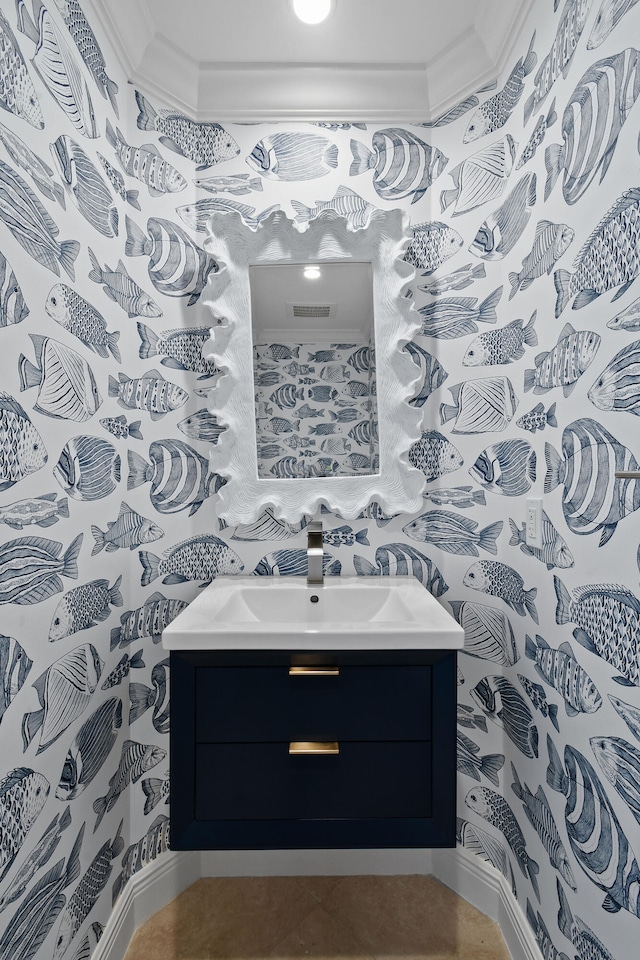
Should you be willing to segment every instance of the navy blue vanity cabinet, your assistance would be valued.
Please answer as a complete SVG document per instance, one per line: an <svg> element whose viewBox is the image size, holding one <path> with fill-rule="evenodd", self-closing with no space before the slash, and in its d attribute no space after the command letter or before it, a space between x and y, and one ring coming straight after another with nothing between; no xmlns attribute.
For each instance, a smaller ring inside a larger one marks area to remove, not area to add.
<svg viewBox="0 0 640 960"><path fill-rule="evenodd" d="M444 847L455 845L456 704L455 651L328 651L308 652L243 650L239 651L172 651L171 794L171 849L229 849Z"/></svg>

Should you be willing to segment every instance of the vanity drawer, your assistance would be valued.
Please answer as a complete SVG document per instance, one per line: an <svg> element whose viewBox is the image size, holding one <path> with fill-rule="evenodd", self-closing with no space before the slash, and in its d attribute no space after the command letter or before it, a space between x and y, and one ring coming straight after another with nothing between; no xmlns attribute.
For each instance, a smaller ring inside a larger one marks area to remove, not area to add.
<svg viewBox="0 0 640 960"><path fill-rule="evenodd" d="M339 666L337 675L290 674L288 666L260 667L197 667L195 680L196 712L195 728L197 742L258 742L300 740L356 740L360 741L431 740L431 666L378 666Z"/></svg>
<svg viewBox="0 0 640 960"><path fill-rule="evenodd" d="M340 742L338 755L289 755L289 742L252 744L197 744L195 760L195 820L273 820L409 818L427 818L431 816L431 744L416 742Z"/></svg>

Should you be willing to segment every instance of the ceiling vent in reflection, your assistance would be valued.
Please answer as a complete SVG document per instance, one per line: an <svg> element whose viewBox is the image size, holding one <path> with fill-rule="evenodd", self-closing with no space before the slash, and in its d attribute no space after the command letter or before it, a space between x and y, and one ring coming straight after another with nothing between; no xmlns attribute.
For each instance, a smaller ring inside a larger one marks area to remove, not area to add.
<svg viewBox="0 0 640 960"><path fill-rule="evenodd" d="M300 319L331 319L336 316L337 308L337 303L287 303L287 310L289 318Z"/></svg>

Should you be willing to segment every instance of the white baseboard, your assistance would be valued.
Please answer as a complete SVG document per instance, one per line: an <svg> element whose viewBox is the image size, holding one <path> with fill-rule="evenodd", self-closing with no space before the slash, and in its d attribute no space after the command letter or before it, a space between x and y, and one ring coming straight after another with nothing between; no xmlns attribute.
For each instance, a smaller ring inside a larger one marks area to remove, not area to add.
<svg viewBox="0 0 640 960"><path fill-rule="evenodd" d="M512 960L541 960L541 954L529 925L510 888L502 874L480 858L460 848L449 850L302 850L280 851L214 851L167 853L133 876L128 882L112 913L91 960L122 960L136 928L201 877L363 875L433 875L465 900L498 923Z"/></svg>

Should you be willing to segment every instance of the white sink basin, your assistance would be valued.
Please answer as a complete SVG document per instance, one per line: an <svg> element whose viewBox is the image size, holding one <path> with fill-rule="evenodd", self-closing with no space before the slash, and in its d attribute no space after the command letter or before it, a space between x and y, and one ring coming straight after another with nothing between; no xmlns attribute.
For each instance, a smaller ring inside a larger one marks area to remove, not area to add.
<svg viewBox="0 0 640 960"><path fill-rule="evenodd" d="M462 648L464 641L464 630L415 577L327 577L321 586L309 587L303 577L218 577L163 631L162 644L167 649L325 649L338 647L357 649L395 648L400 649L443 649Z"/></svg>

